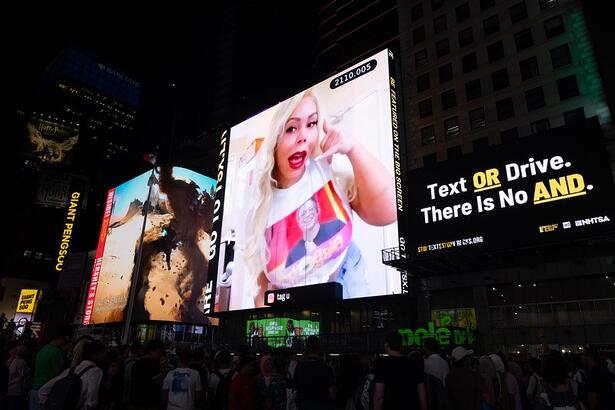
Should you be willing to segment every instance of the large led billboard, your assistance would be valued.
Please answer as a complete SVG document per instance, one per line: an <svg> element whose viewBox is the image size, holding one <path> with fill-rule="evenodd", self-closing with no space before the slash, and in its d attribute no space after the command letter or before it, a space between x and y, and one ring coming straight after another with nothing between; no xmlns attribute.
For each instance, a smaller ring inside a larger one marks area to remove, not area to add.
<svg viewBox="0 0 615 410"><path fill-rule="evenodd" d="M71 126L57 122L36 117L32 117L27 125L28 137L28 145L25 153L41 162L51 164L70 164L72 159L73 149L79 140L79 130Z"/></svg>
<svg viewBox="0 0 615 410"><path fill-rule="evenodd" d="M284 317L280 318L274 318L250 320L246 322L246 337L250 345L256 347L261 347L265 346L277 348L284 347L291 348L296 347L302 343L303 338L313 335L319 335L320 325L319 321L299 320Z"/></svg>
<svg viewBox="0 0 615 410"><path fill-rule="evenodd" d="M515 249L558 242L577 240L615 230L615 194L611 172L598 121L588 120L581 124L553 129L546 133L526 137L511 144L496 146L464 157L409 172L408 179L411 183L408 198L410 216L409 247L413 258L426 258L452 252L477 253L486 251Z"/></svg>
<svg viewBox="0 0 615 410"><path fill-rule="evenodd" d="M401 123L398 119L398 86L394 56L389 50L385 50L233 127L222 135L211 253L211 275L216 277L215 312L264 307L266 291L285 289L336 281L342 285L344 299L403 293L399 272L381 263L381 249L397 246L404 241L404 229L398 223L404 210L403 189L404 150Z"/></svg>
<svg viewBox="0 0 615 410"><path fill-rule="evenodd" d="M133 314L133 320L140 321L154 320L171 322L208 323L207 317L203 314L208 262L208 255L213 209L213 193L215 189L215 180L184 168L161 166L153 176L151 172L145 173L109 191L107 198L95 261L83 319L83 324L94 324L123 321L126 316L132 277L137 277ZM137 262L144 219L145 225L140 263ZM150 192L150 206L143 209Z"/></svg>

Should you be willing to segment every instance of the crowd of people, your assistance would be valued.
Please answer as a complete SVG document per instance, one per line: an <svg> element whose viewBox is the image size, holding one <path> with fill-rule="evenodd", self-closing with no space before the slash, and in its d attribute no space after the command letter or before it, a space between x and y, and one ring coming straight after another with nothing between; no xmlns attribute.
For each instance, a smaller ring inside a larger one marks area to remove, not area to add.
<svg viewBox="0 0 615 410"><path fill-rule="evenodd" d="M87 336L71 342L58 327L47 330L47 342L41 347L29 340L2 338L0 377L0 408L10 410L132 409L137 410L155 409L304 410L318 409L369 410L399 409L436 410L489 410L566 409L615 410L615 367L611 358L604 357L592 348L585 349L582 355L562 354L558 351L547 351L540 357L522 361L509 360L501 353L478 356L471 350L458 345L446 356L433 338L424 339L422 350L402 354L402 335L398 332L387 332L384 345L385 354L341 355L321 355L318 336L306 337L304 354L276 353L253 355L246 349L236 352L223 349L216 351L164 343L154 339L144 345L136 341L129 346L107 346Z"/></svg>

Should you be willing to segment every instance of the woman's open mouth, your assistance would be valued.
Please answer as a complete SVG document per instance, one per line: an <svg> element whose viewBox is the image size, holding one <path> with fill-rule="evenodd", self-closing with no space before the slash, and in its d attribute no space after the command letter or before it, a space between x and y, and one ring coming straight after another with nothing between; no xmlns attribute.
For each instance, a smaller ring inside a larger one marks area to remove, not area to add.
<svg viewBox="0 0 615 410"><path fill-rule="evenodd" d="M288 157L289 166L293 169L297 169L301 168L304 164L307 156L307 152L305 151L299 151Z"/></svg>

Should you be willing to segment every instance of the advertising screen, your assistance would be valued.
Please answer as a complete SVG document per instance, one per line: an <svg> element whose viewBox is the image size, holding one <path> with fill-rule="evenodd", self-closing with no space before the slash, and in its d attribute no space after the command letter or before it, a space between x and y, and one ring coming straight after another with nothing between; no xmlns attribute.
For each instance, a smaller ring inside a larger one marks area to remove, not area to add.
<svg viewBox="0 0 615 410"><path fill-rule="evenodd" d="M78 129L51 121L34 117L27 123L28 141L28 146L26 150L26 155L33 157L42 162L55 165L60 164L70 164L74 146L79 142L79 133Z"/></svg>
<svg viewBox="0 0 615 410"><path fill-rule="evenodd" d="M270 318L266 319L249 320L246 324L246 337L250 345L262 347L265 346L278 348L283 347L292 348L303 342L303 338L312 335L319 335L320 324L316 321L304 320L299 320L288 318Z"/></svg>
<svg viewBox="0 0 615 410"><path fill-rule="evenodd" d="M615 193L607 155L598 122L589 120L578 126L556 128L542 135L529 136L509 145L501 145L451 161L411 171L408 175L409 187L410 250L414 258L427 258L451 252L476 252L512 249L580 239L615 230Z"/></svg>
<svg viewBox="0 0 615 410"><path fill-rule="evenodd" d="M475 308L452 308L450 309L437 309L431 310L431 317L437 326L450 326L460 328L477 329L477 323Z"/></svg>
<svg viewBox="0 0 615 410"><path fill-rule="evenodd" d="M261 307L265 305L265 292L337 281L343 286L343 299L402 293L400 274L381 263L381 249L398 246L404 235L398 224L404 209L402 175L405 162L403 140L397 116L398 93L393 53L385 50L233 127L222 136L221 143L211 256L213 274L217 276L215 312Z"/></svg>
<svg viewBox="0 0 615 410"><path fill-rule="evenodd" d="M208 320L204 313L204 298L207 279L208 257L213 208L213 193L215 189L215 180L184 168L161 166L153 176L151 172L145 173L109 191L107 198L95 261L83 319L83 324L93 324L124 321L133 274L138 270L133 316L134 321L145 321L149 320L206 324ZM140 265L137 260L144 217L145 225ZM143 208L150 193L150 204L146 213Z"/></svg>

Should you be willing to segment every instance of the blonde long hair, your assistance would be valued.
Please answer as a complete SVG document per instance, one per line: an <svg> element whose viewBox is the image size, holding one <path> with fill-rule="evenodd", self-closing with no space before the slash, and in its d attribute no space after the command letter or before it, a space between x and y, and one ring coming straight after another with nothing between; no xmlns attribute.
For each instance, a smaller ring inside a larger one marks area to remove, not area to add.
<svg viewBox="0 0 615 410"><path fill-rule="evenodd" d="M252 199L251 206L247 213L246 226L247 232L244 258L250 273L249 277L253 282L254 293L257 293L256 279L261 272L266 273L270 255L268 251L265 237L268 219L271 210L273 194L273 188L277 186L277 182L274 177L275 167L275 152L278 140L283 133L288 119L303 99L307 97L312 99L319 114L318 119L319 136L321 135L322 121L318 99L314 91L310 89L294 96L279 105L272 119L268 133L264 140L263 145L256 155L255 166L253 171L256 176L248 198ZM356 193L353 176L334 174L345 189L350 202ZM318 139L309 157L314 158L321 154L320 143Z"/></svg>

